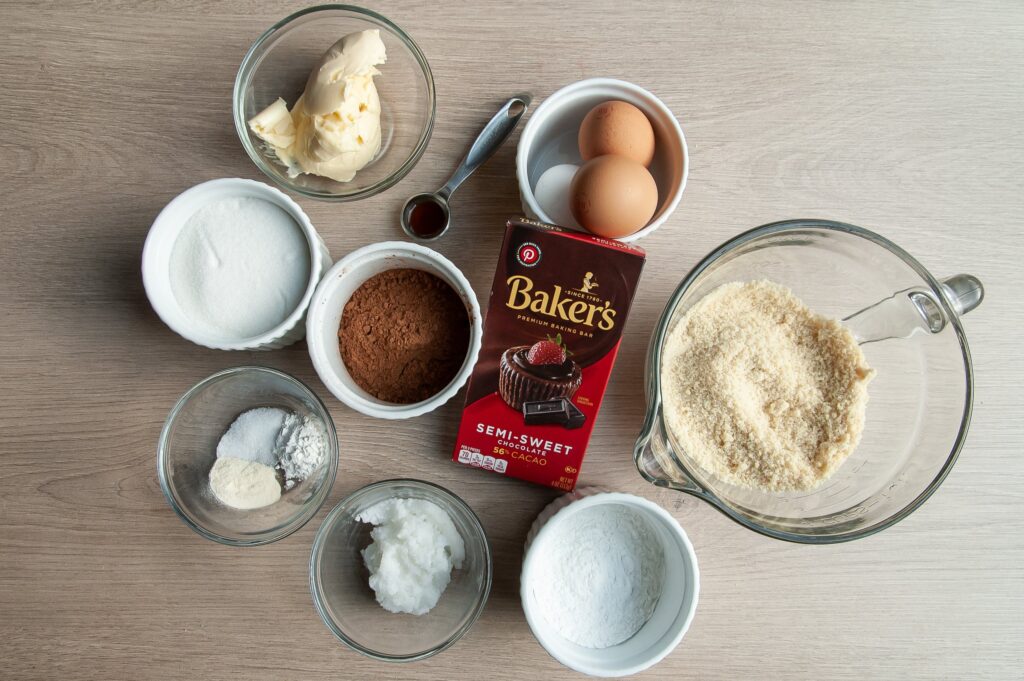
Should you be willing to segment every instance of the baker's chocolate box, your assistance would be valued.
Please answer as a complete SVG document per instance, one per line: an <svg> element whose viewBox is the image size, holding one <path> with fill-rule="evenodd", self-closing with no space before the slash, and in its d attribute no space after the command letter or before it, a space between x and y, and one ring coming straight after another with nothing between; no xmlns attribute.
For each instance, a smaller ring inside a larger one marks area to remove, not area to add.
<svg viewBox="0 0 1024 681"><path fill-rule="evenodd" d="M490 296L479 360L471 376L453 457L453 461L564 490L574 489L620 343L621 335L645 260L644 251L626 244L524 219L509 220Z"/></svg>

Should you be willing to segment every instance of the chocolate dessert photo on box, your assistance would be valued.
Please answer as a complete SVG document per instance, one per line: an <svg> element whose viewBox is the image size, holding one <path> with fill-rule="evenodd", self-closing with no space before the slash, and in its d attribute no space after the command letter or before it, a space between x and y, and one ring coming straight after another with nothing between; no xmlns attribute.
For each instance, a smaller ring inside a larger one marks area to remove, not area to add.
<svg viewBox="0 0 1024 681"><path fill-rule="evenodd" d="M572 353L565 346L560 333L553 337L549 336L529 346L523 345L510 348L502 353L499 368L499 394L512 409L521 410L524 402L551 400L557 398L571 398L580 387L582 380L581 368L570 357Z"/></svg>

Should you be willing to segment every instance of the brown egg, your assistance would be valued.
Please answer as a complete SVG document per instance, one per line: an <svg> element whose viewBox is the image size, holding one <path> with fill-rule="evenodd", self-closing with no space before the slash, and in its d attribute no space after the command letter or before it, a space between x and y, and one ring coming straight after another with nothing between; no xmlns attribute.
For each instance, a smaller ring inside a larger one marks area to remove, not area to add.
<svg viewBox="0 0 1024 681"><path fill-rule="evenodd" d="M612 154L631 158L646 167L651 164L655 151L655 135L649 119L639 108L626 102L613 100L602 103L592 109L583 120L578 135L578 147L583 160L588 161L601 155Z"/></svg>
<svg viewBox="0 0 1024 681"><path fill-rule="evenodd" d="M646 226L656 210L658 203L658 188L650 172L637 161L617 155L604 155L588 161L576 172L570 187L570 207L573 215L580 225L592 233L609 238L618 238L632 234Z"/></svg>

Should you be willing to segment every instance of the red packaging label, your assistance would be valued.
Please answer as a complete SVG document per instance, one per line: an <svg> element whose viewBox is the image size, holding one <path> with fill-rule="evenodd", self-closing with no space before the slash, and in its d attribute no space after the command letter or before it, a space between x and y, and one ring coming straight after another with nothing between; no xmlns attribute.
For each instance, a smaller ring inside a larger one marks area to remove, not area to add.
<svg viewBox="0 0 1024 681"><path fill-rule="evenodd" d="M645 260L644 251L625 244L522 219L509 220L489 300L480 358L470 379L465 406L453 456L453 461L564 490L574 489L619 346L621 335Z"/></svg>

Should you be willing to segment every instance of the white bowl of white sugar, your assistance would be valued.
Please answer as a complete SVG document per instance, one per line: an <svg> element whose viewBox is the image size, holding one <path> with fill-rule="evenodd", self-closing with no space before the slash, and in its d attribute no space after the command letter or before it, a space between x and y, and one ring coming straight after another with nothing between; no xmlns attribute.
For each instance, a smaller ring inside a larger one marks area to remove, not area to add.
<svg viewBox="0 0 1024 681"><path fill-rule="evenodd" d="M281 348L303 338L305 331L304 318L317 283L331 263L329 252L303 210L283 192L260 182L237 178L223 178L196 185L174 198L158 215L147 236L142 259L143 280L147 295L158 316L176 333L197 344L220 350L265 350Z"/></svg>
<svg viewBox="0 0 1024 681"><path fill-rule="evenodd" d="M528 534L521 577L521 600L526 619L537 640L551 656L569 668L592 676L613 677L633 675L659 662L679 644L695 615L699 590L699 571L693 547L677 521L657 504L633 495L583 489L555 500L541 512Z"/></svg>

